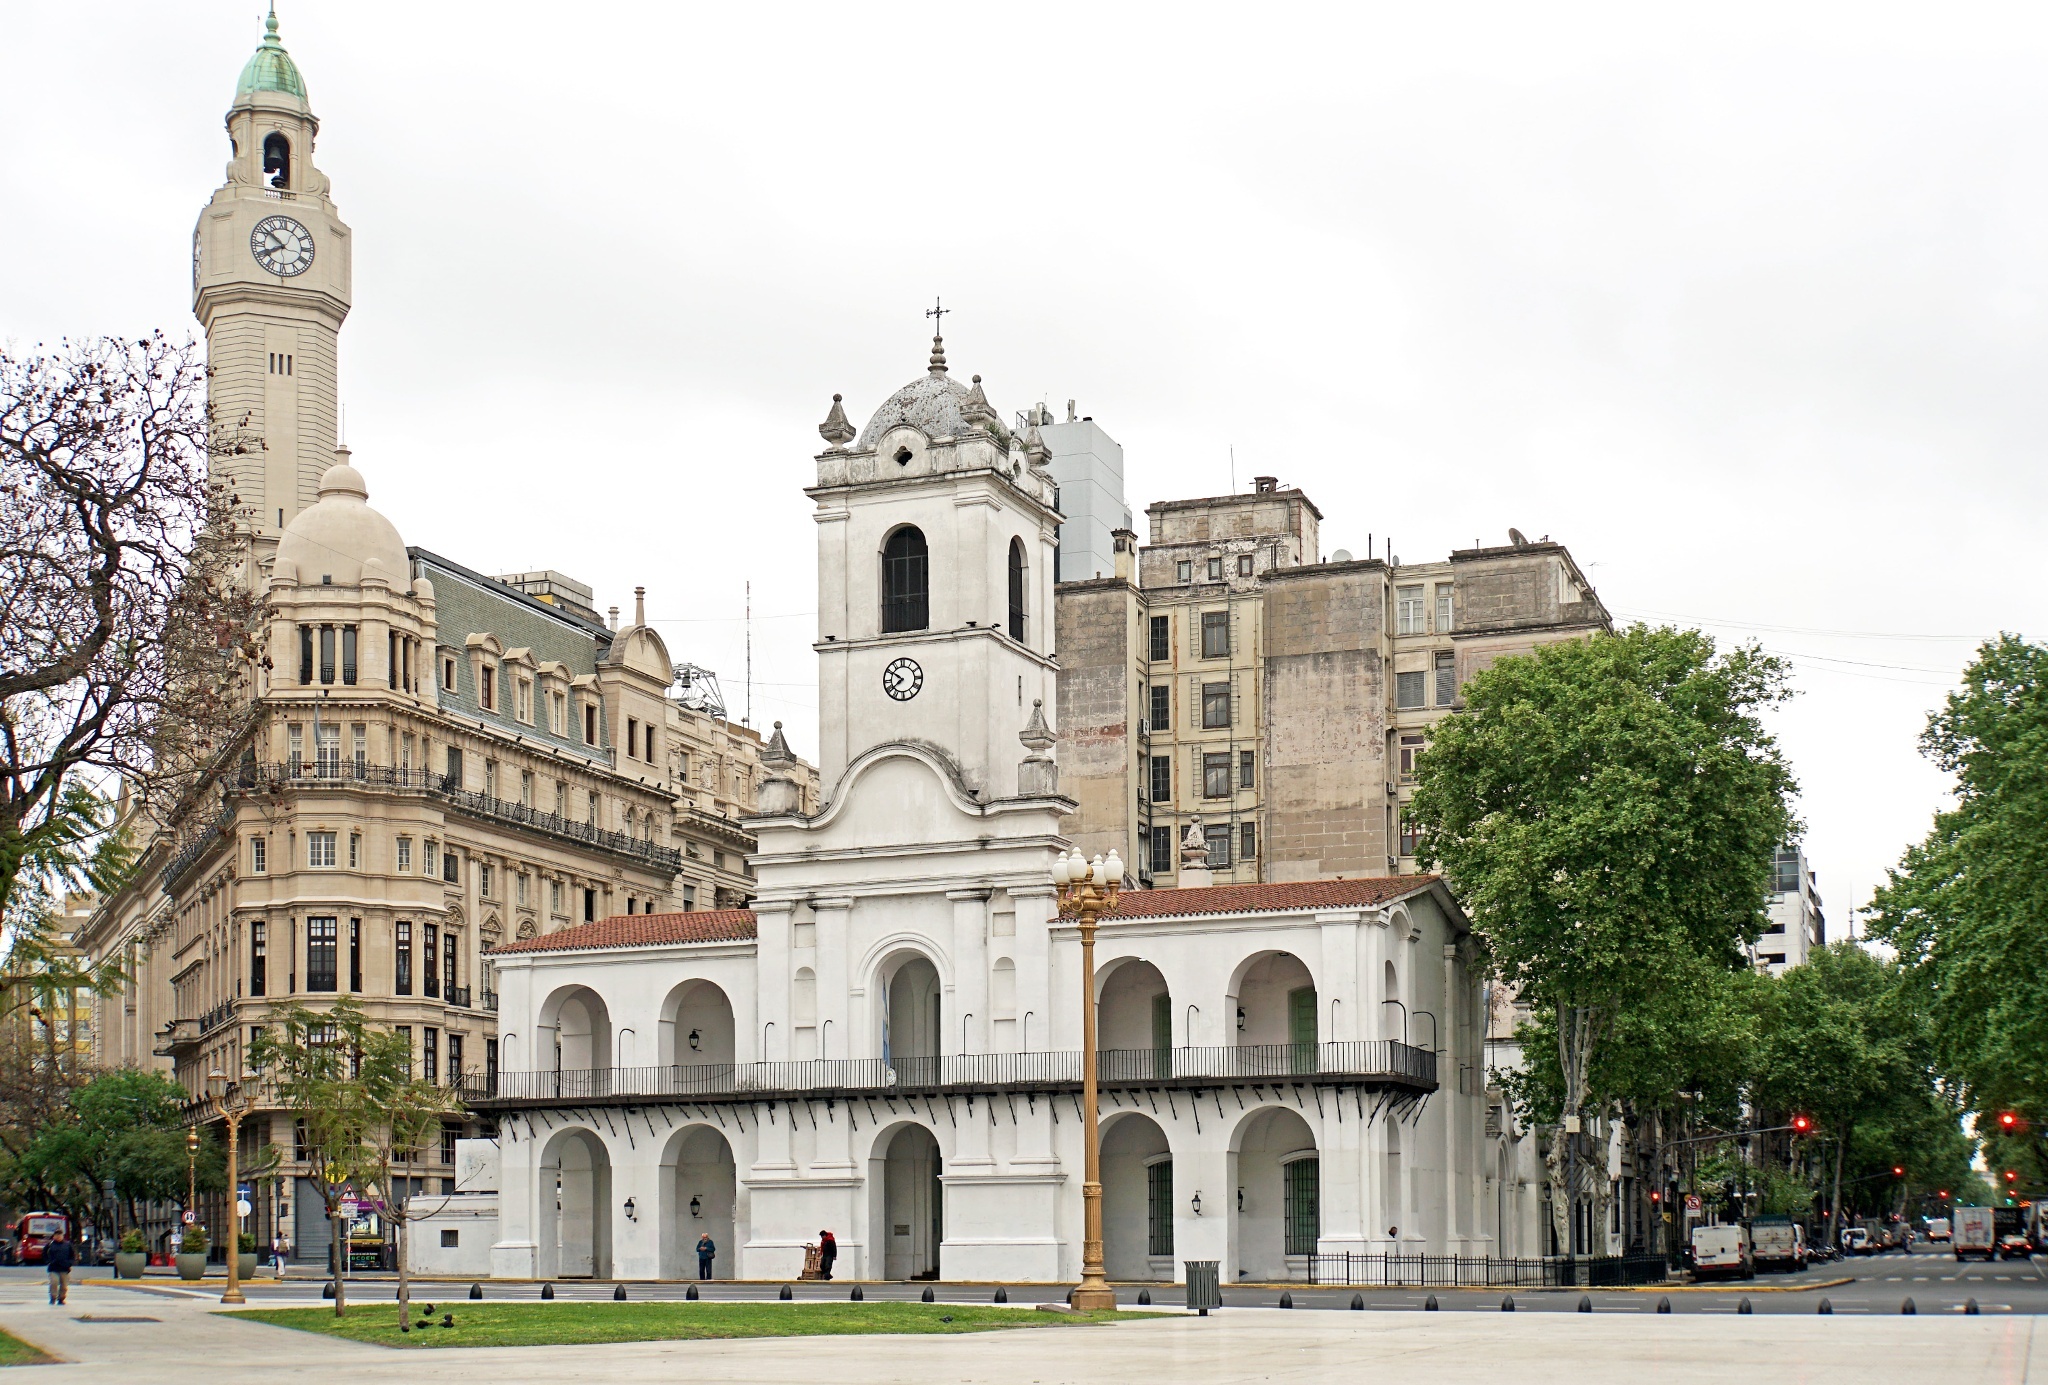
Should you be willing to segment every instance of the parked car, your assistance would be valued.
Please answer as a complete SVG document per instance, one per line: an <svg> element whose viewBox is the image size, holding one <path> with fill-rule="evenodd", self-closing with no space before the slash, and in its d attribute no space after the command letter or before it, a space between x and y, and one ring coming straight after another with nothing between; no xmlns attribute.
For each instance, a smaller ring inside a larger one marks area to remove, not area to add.
<svg viewBox="0 0 2048 1385"><path fill-rule="evenodd" d="M1691 1255L1695 1278L1755 1278L1755 1262L1748 1228L1740 1224L1695 1227L1692 1233Z"/></svg>
<svg viewBox="0 0 2048 1385"><path fill-rule="evenodd" d="M1875 1253L1876 1247L1868 1231L1860 1226L1851 1226L1842 1231L1842 1251L1848 1255L1870 1255Z"/></svg>

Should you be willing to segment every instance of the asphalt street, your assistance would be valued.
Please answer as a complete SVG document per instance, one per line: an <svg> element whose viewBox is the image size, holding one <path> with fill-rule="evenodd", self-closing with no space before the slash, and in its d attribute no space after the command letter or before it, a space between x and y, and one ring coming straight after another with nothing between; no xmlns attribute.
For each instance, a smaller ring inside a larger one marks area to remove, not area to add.
<svg viewBox="0 0 2048 1385"><path fill-rule="evenodd" d="M1655 1313L1660 1299L1668 1299L1672 1314L1735 1313L1746 1298L1753 1314L1816 1314L1824 1298L1836 1314L1897 1315L1909 1297L1920 1314L1960 1314L1972 1298L1983 1315L2048 1313L2048 1261L1956 1262L1948 1250L1919 1245L1910 1253L1897 1252L1817 1266L1798 1274L1760 1274L1756 1279L1701 1286L1653 1286L1640 1289L1447 1289L1292 1285L1285 1288L1295 1310L1350 1311L1355 1297L1367 1312L1424 1311L1432 1294L1443 1312L1501 1312L1503 1298L1511 1294L1516 1312L1574 1312L1584 1296L1595 1313ZM873 1282L860 1285L867 1300L918 1300L928 1286L940 1302L989 1302L996 1288L989 1284ZM322 1283L299 1270L282 1283L268 1277L267 1269L244 1288L252 1304L320 1303ZM781 1284L713 1280L698 1286L703 1300L757 1300L777 1298ZM1239 1285L1223 1289L1224 1308L1275 1308L1283 1288ZM558 1300L611 1299L615 1285L609 1281L558 1281L554 1287ZM351 1301L389 1301L396 1296L395 1278L381 1276L350 1282ZM541 1285L484 1280L484 1296L497 1301L537 1301ZM626 1292L635 1301L681 1300L687 1283L627 1283ZM466 1299L469 1283L416 1282L411 1297L420 1302ZM144 1282L151 1291L217 1300L219 1281L198 1290L171 1277L152 1276ZM1005 1291L1013 1304L1063 1298L1064 1286L1010 1284ZM797 1299L845 1299L850 1283L796 1283L789 1286ZM1145 1286L1154 1307L1180 1307L1184 1303L1180 1286ZM1127 1306L1138 1303L1141 1286L1118 1286L1119 1300ZM10 1270L6 1277L37 1276L33 1270Z"/></svg>

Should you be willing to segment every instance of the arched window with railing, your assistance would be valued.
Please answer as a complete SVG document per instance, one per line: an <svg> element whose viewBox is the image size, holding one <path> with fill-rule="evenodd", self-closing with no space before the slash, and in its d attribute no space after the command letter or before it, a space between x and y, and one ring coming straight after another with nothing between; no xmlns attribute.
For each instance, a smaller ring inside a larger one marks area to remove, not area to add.
<svg viewBox="0 0 2048 1385"><path fill-rule="evenodd" d="M903 526L890 534L882 551L882 632L886 634L927 629L929 625L929 554L925 537L915 526Z"/></svg>

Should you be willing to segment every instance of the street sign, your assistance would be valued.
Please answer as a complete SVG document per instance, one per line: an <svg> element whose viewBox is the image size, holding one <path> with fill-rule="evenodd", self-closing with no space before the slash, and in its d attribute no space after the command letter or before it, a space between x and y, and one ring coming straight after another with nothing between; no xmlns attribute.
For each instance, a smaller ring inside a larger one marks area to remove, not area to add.
<svg viewBox="0 0 2048 1385"><path fill-rule="evenodd" d="M1700 1196L1696 1194L1688 1194L1685 1200L1686 1212L1691 1213L1699 1213L1702 1209L1702 1202Z"/></svg>
<svg viewBox="0 0 2048 1385"><path fill-rule="evenodd" d="M358 1203L353 1200L342 1200L337 1205L337 1213L341 1218L352 1220L358 1215L359 1211Z"/></svg>
<svg viewBox="0 0 2048 1385"><path fill-rule="evenodd" d="M196 1224L197 1220L197 1216L195 1211L188 1210L183 1213L183 1224L190 1226Z"/></svg>
<svg viewBox="0 0 2048 1385"><path fill-rule="evenodd" d="M236 1200L237 1215L244 1218L250 1217L252 1210L252 1204L245 1198Z"/></svg>

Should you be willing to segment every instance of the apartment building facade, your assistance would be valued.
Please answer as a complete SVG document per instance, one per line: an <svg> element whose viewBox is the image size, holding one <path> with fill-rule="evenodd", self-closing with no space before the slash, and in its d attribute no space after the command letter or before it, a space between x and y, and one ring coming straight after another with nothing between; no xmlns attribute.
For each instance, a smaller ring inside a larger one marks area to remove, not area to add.
<svg viewBox="0 0 2048 1385"><path fill-rule="evenodd" d="M1319 550L1320 511L1306 494L1261 476L1249 494L1164 502L1149 506L1150 544L1120 534L1115 575L1057 587L1062 783L1082 807L1069 831L1088 854L1115 848L1138 865L1142 883L1169 888L1179 869L1178 844L1198 821L1217 883L1353 878L1414 870L1415 837L1403 818L1416 760L1435 721L1457 709L1465 681L1496 659L1612 627L1608 613L1563 544L1512 536L1507 545L1456 551L1443 561L1416 564Z"/></svg>

